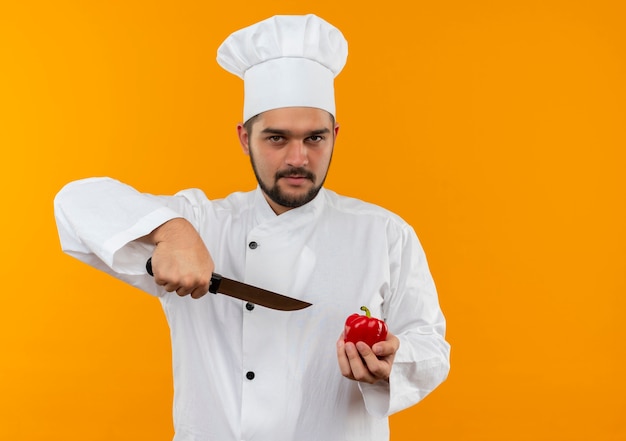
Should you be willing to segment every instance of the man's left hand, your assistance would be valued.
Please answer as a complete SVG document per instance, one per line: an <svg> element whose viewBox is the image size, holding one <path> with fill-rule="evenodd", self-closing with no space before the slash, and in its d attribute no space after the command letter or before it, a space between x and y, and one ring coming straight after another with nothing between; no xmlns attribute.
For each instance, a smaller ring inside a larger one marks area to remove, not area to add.
<svg viewBox="0 0 626 441"><path fill-rule="evenodd" d="M340 370L343 376L352 380L364 382L372 384L378 381L389 379L395 355L399 347L399 339L389 332L386 339L387 340L374 344L371 348L363 342L358 342L356 344L349 342L344 342L344 334L342 334L337 342L337 356Z"/></svg>

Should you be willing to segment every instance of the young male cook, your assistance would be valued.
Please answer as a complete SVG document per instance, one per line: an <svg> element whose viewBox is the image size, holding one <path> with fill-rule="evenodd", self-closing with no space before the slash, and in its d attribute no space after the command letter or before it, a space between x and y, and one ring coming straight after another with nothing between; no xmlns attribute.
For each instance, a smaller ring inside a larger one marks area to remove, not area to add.
<svg viewBox="0 0 626 441"><path fill-rule="evenodd" d="M243 122L237 126L239 140L258 181L257 190L237 192L218 200L209 200L200 189L184 190L171 197L142 194L124 184L108 178L93 178L69 183L54 199L62 250L159 298L171 329L175 391L174 415L175 441L389 440L388 415L417 403L445 379L449 369L449 344L444 340L445 322L423 251L413 229L396 215L380 207L336 194L323 186L340 126L335 122L334 77L343 69L347 56L347 43L339 30L315 15L273 17L231 34L218 49L218 64L244 79L245 94ZM297 311L277 311L222 295L206 295L213 270L230 278L307 301L313 306ZM344 343L342 332L345 319L364 305L389 325L387 340L373 345ZM145 261L152 258L154 278L146 274Z"/></svg>

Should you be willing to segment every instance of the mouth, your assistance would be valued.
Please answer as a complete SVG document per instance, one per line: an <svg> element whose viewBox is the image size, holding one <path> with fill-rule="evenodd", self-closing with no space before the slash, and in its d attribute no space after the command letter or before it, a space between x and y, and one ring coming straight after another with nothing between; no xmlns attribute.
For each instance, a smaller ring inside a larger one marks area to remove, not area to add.
<svg viewBox="0 0 626 441"><path fill-rule="evenodd" d="M286 170L288 171L278 172L276 176L276 180L283 179L289 183L296 184L300 184L308 180L315 183L315 175L309 171L303 170Z"/></svg>
<svg viewBox="0 0 626 441"><path fill-rule="evenodd" d="M296 175L289 175L281 178L284 181L289 185L292 186L300 186L304 184L308 181L314 182L310 178L306 176Z"/></svg>

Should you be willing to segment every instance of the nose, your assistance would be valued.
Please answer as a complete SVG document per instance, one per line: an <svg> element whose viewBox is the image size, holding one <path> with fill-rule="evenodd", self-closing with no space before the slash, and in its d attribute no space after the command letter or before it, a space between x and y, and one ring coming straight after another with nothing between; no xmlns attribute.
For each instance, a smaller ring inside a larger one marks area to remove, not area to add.
<svg viewBox="0 0 626 441"><path fill-rule="evenodd" d="M286 165L293 167L302 167L308 165L308 154L306 146L302 140L292 140L287 147L285 161Z"/></svg>

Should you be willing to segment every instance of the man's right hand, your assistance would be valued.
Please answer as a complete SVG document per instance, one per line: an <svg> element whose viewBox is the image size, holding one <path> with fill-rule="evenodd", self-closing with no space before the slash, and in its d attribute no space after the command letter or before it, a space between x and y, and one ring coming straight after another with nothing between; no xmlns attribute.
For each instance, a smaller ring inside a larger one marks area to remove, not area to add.
<svg viewBox="0 0 626 441"><path fill-rule="evenodd" d="M180 296L190 295L194 298L199 298L205 295L208 291L212 274L214 270L214 264L210 254L200 236L193 226L186 220L182 218L175 218L161 225L143 239L155 245L155 249L152 256L152 268L155 282L169 292L175 292Z"/></svg>

